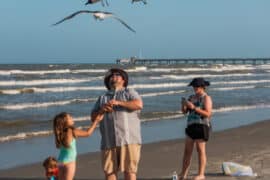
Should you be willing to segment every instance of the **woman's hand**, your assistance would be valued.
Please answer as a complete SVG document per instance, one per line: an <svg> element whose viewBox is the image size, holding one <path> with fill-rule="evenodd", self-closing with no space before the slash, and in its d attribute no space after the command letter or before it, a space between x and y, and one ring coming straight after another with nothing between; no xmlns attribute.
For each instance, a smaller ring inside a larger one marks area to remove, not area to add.
<svg viewBox="0 0 270 180"><path fill-rule="evenodd" d="M186 101L185 106L186 104L187 108L191 110L195 109L196 106L191 102L190 101Z"/></svg>

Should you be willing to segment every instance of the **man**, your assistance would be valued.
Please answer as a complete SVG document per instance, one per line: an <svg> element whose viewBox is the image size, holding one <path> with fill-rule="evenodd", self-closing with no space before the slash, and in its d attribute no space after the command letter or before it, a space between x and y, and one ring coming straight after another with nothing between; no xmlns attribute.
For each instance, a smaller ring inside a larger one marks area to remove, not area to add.
<svg viewBox="0 0 270 180"><path fill-rule="evenodd" d="M104 79L104 83L108 91L98 99L91 113L92 119L99 113L105 113L103 121L100 124L102 159L102 165L107 180L116 180L118 172L124 172L124 176L126 180L136 180L136 175L140 157L141 141L141 135L139 115L140 111L143 107L143 103L141 98L135 90L127 88L128 84L128 75L123 69L113 68L108 71Z"/></svg>

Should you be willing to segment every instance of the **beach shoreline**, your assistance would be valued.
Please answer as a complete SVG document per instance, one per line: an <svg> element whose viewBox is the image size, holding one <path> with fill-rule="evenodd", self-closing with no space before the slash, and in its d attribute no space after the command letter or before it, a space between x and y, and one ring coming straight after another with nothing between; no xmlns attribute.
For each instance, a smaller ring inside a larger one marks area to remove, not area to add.
<svg viewBox="0 0 270 180"><path fill-rule="evenodd" d="M270 143L269 139L270 135L269 131L270 123L270 119L252 124L239 127L218 132L213 132L207 145L207 154L208 158L206 170L206 179L236 179L236 177L229 177L223 176L221 169L222 162L229 161L251 166L258 175L257 179L270 179ZM179 172L182 164L182 155L184 148L184 139L176 139L146 144L142 146L141 160L139 166L138 175L138 179L171 179L171 174L175 171ZM79 155L77 162L77 168L76 179L102 179L104 178L100 162L100 152L93 152ZM36 164L31 164L3 170L0 170L0 179L44 179L44 172L41 163L34 163ZM192 178L197 173L197 156L195 150L194 151L189 177ZM242 178L247 180L247 177Z"/></svg>

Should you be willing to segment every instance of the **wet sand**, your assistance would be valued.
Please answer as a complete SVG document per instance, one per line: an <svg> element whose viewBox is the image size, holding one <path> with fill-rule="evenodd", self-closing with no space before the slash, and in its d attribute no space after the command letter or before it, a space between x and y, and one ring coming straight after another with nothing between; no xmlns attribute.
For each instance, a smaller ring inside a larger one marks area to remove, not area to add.
<svg viewBox="0 0 270 180"><path fill-rule="evenodd" d="M223 161L230 161L253 167L251 168L259 175L254 179L270 180L270 174L270 120L219 132L212 133L209 141L207 144L207 156L208 156L206 172L206 179L214 180L215 179L223 180L230 179L253 179L255 178L240 177L227 177L222 174L221 165ZM182 157L184 146L184 139L177 139L175 140L171 140L148 144L144 144L142 147L142 151L138 174L138 179L171 179L171 174L175 171L179 172L182 164ZM80 180L93 179L104 179L103 173L101 169L100 156L99 152L94 153L88 153L79 156L77 163L76 179ZM16 179L20 180L27 179L44 179L44 172L41 163L37 163L35 164L27 165L0 171L0 179L2 180ZM189 175L190 180L196 174L198 166L196 151L194 151L192 163Z"/></svg>

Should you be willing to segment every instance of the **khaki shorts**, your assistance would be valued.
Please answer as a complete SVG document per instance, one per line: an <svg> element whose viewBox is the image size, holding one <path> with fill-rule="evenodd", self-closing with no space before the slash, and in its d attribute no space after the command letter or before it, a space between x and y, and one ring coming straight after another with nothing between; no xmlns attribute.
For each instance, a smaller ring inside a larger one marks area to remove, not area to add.
<svg viewBox="0 0 270 180"><path fill-rule="evenodd" d="M105 174L109 174L116 173L119 171L124 172L137 173L138 165L140 157L141 145L137 144L129 144L131 145L127 145L110 149L102 151L102 164Z"/></svg>

